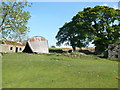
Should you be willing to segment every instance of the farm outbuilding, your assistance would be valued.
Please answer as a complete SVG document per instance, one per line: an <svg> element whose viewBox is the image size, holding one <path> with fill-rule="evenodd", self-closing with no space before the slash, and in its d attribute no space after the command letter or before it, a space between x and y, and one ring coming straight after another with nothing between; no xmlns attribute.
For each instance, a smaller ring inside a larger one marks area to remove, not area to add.
<svg viewBox="0 0 120 90"><path fill-rule="evenodd" d="M115 43L117 44L113 44L109 45L108 50L108 57L113 58L120 58L120 43Z"/></svg>
<svg viewBox="0 0 120 90"><path fill-rule="evenodd" d="M48 44L48 40L41 36L36 36L34 37L29 39L26 44L25 49L24 48L23 52L30 53L49 53Z"/></svg>
<svg viewBox="0 0 120 90"><path fill-rule="evenodd" d="M21 52L23 51L25 47L22 43L14 41L3 39L1 39L0 42L0 53L8 53Z"/></svg>

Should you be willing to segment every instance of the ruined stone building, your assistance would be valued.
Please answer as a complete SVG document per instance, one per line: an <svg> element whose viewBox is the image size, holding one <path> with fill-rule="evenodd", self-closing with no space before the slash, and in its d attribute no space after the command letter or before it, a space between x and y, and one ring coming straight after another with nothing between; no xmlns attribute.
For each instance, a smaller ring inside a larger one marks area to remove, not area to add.
<svg viewBox="0 0 120 90"><path fill-rule="evenodd" d="M120 58L120 43L115 43L117 44L113 44L109 45L108 50L108 57L113 58Z"/></svg>
<svg viewBox="0 0 120 90"><path fill-rule="evenodd" d="M0 53L9 53L18 52L22 52L23 51L25 47L22 43L9 40L1 39L0 40Z"/></svg>

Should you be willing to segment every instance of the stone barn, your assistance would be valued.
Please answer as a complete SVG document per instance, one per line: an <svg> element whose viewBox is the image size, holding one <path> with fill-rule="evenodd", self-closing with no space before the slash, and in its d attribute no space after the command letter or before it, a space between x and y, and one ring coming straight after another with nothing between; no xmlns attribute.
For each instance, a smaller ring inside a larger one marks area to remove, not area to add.
<svg viewBox="0 0 120 90"><path fill-rule="evenodd" d="M23 51L25 47L22 43L8 40L2 40L1 38L0 43L0 53L8 53L21 52Z"/></svg>
<svg viewBox="0 0 120 90"><path fill-rule="evenodd" d="M108 50L108 57L113 58L120 58L120 43L115 43L117 44L113 44L109 45Z"/></svg>
<svg viewBox="0 0 120 90"><path fill-rule="evenodd" d="M48 40L41 36L36 36L34 37L29 39L26 44L25 49L24 48L23 52L30 53L49 53L48 44Z"/></svg>

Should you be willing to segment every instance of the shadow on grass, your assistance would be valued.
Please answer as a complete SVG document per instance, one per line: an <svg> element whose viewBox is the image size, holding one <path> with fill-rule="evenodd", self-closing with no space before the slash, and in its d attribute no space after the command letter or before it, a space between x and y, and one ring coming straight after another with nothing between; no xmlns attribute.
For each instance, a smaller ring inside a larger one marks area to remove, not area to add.
<svg viewBox="0 0 120 90"><path fill-rule="evenodd" d="M79 52L89 55L96 55L95 52L92 52L88 50L80 50L77 52Z"/></svg>
<svg viewBox="0 0 120 90"><path fill-rule="evenodd" d="M100 58L105 59L112 61L116 61L120 62L120 58L108 58L107 56L103 55L98 55L94 52L92 52L88 50L79 50L79 52L84 53L88 55L94 55Z"/></svg>
<svg viewBox="0 0 120 90"><path fill-rule="evenodd" d="M115 61L116 61L120 62L120 58L108 58L108 60Z"/></svg>
<svg viewBox="0 0 120 90"><path fill-rule="evenodd" d="M116 61L120 62L120 58L109 58L103 55L98 55L99 59L100 58L106 59L112 61Z"/></svg>

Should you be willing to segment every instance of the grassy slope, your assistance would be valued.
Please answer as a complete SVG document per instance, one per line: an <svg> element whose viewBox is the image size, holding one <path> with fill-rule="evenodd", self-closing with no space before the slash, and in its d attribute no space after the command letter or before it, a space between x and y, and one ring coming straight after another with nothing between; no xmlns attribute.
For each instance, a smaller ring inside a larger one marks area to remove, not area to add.
<svg viewBox="0 0 120 90"><path fill-rule="evenodd" d="M118 80L114 78L118 76L118 63L114 61L111 61L94 57L93 56L89 56L78 58L73 58L65 56L47 55L26 54L25 54L5 54L3 57L3 87L6 88L16 88L14 87L23 88L113 88L118 87Z"/></svg>

